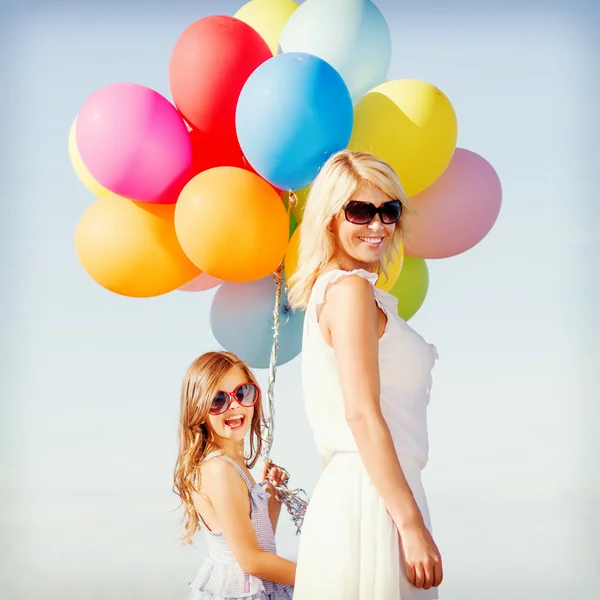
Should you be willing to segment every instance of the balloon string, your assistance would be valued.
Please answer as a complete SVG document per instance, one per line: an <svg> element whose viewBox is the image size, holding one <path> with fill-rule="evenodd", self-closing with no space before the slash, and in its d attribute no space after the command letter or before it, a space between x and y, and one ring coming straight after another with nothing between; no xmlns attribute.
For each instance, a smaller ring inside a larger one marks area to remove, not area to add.
<svg viewBox="0 0 600 600"><path fill-rule="evenodd" d="M283 271L284 263L283 260L273 276L274 281L276 285L275 304L273 310L273 342L269 367L269 376L267 392L267 402L269 414L265 419L265 423L264 428L267 436L263 436L265 442L262 454L265 459L269 458L271 448L273 440L274 418L274 389L278 357L281 300L281 296L283 281ZM294 191L290 190L288 193L287 209L288 225L290 221L292 206L296 206L297 202L297 197Z"/></svg>
<svg viewBox="0 0 600 600"><path fill-rule="evenodd" d="M274 389L278 356L278 349L280 318L281 294L283 271L282 265L280 265L275 273L273 277L276 285L275 304L273 312L273 343L270 360L269 369L269 375L267 391L267 400L268 414L265 418L264 430L265 430L263 450L262 454L265 460L268 460L273 442L274 418L275 414L274 407Z"/></svg>
<svg viewBox="0 0 600 600"><path fill-rule="evenodd" d="M280 327L281 295L283 283L283 261L273 275L276 286L275 302L273 312L273 343L269 367L269 376L267 390L267 400L268 414L265 418L263 429L263 444L262 456L265 461L269 460L274 434L274 390L276 378ZM296 534L300 534L308 502L307 493L302 489L291 490L286 486L289 479L289 473L283 469L287 477L286 482L276 485L271 481L275 488L275 492L278 500L285 504L291 519L296 526ZM287 210L289 220L292 206L296 205L297 198L291 190L289 194Z"/></svg>

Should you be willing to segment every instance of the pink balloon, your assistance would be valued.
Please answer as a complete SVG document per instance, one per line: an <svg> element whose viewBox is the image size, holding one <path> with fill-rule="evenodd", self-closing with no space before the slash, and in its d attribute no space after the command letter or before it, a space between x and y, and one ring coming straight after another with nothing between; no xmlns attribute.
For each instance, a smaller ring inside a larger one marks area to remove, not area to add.
<svg viewBox="0 0 600 600"><path fill-rule="evenodd" d="M215 278L211 276L206 273L201 273L201 274L189 282L185 284L179 288L180 291L191 292L199 292L207 290L215 287L221 284L222 280Z"/></svg>
<svg viewBox="0 0 600 600"><path fill-rule="evenodd" d="M457 255L470 249L482 240L492 228L499 214L502 198L501 184L498 175L490 164L478 154L458 147L447 169L434 184L422 192L412 197L410 201L419 214L407 214L407 220L410 236L405 241L405 253L410 256L424 258L445 258Z"/></svg>
<svg viewBox="0 0 600 600"><path fill-rule="evenodd" d="M87 99L78 116L76 127L76 141L82 160L93 177L103 186L118 195L137 201L155 203L175 203L180 192L191 176L192 154L191 142L185 123L173 105L164 97L157 92L144 86L128 83L120 83L106 86L98 90Z"/></svg>

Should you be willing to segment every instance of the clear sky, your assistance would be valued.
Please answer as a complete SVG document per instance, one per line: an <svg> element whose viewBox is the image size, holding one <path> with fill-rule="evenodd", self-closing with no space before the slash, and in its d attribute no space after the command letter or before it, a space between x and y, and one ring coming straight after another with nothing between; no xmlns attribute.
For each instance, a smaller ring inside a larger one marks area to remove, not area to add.
<svg viewBox="0 0 600 600"><path fill-rule="evenodd" d="M445 600L595 598L600 580L598 548L600 486L597 435L598 288L597 127L598 86L595 36L600 14L592 2L475 1L415 2L378 0L394 37L390 78L420 78L436 85L451 99L459 119L459 146L480 153L497 169L504 189L503 206L495 228L481 244L458 258L429 262L431 284L427 300L410 324L439 349L430 410L431 456L425 475L435 533L446 564ZM93 199L73 173L67 155L68 128L87 96L103 85L124 80L145 84L168 96L169 53L181 32L196 19L211 14L234 14L242 1L38 2L4 0L0 5L1 88L0 135L1 202L0 275L2 281L0 411L0 599L115 599L174 600L187 597L186 576L198 567L205 553L200 535L194 549L180 547L176 496L171 492L180 383L186 367L198 354L217 347L209 326L210 291L199 294L174 293L148 301L123 298L103 290L85 274L74 253L73 235L79 217ZM302 407L298 358L279 369L277 386L277 430L273 457L292 472L292 483L312 491L321 468ZM292 525L283 515L278 540L282 555L294 558L297 544Z"/></svg>

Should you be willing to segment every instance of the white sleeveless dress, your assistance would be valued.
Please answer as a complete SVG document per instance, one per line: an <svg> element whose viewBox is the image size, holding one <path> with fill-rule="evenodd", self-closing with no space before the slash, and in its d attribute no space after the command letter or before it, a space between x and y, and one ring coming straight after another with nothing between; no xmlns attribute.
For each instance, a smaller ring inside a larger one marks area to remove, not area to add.
<svg viewBox="0 0 600 600"><path fill-rule="evenodd" d="M333 349L324 341L317 318L317 306L323 302L327 287L344 276L359 275L372 283L377 303L387 316L386 329L379 342L379 363L381 387L381 409L390 431L404 473L427 525L431 528L426 496L421 481L421 472L428 460L427 408L432 380L431 372L437 357L436 349L412 329L397 313L397 300L391 295L376 288L377 275L363 270L349 271L334 270L323 274L315 283L305 315L302 354L302 380L307 414L318 450L330 462L320 478L309 504L301 534L294 596L295 600L427 600L438 598L437 588L418 589L408 583L400 553L398 532L364 466L345 416L344 403Z"/></svg>

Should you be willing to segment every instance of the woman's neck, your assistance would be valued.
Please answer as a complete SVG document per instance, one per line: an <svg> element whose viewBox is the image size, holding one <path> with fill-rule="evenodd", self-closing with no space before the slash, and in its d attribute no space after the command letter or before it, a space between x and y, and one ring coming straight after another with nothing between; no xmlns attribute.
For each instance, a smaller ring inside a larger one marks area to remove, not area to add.
<svg viewBox="0 0 600 600"><path fill-rule="evenodd" d="M376 270L377 264L362 263L351 258L342 256L343 257L335 257L326 268L325 271L337 269L345 271L351 271L361 269L370 272L375 272Z"/></svg>

